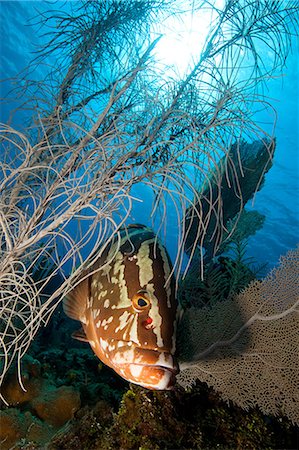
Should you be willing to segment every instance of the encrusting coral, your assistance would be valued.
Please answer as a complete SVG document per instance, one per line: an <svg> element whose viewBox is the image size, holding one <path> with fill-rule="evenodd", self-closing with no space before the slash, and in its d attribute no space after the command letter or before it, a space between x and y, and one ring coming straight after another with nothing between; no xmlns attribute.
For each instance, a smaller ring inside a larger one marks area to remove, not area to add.
<svg viewBox="0 0 299 450"><path fill-rule="evenodd" d="M202 383L197 383L188 393L179 388L171 392L156 392L132 385L124 395L119 408L114 412L107 402L100 401L92 408L85 407L78 412L67 428L53 438L46 448L50 450L80 450L84 449L105 450L118 449L129 450L142 449L147 450L176 449L183 450L198 449L233 448L238 450L268 448L292 448L296 439L295 434L297 430L284 420L276 421L270 417L264 417L261 412L256 409L245 411L240 408L225 404L214 391Z"/></svg>
<svg viewBox="0 0 299 450"><path fill-rule="evenodd" d="M23 386L20 385L16 372L9 373L9 376L7 376L5 382L1 387L1 393L7 402L12 406L20 405L31 402L35 398L39 395L42 390L43 386L43 381L41 377L41 366L40 362L36 359L29 355L24 359L22 369L22 380Z"/></svg>
<svg viewBox="0 0 299 450"><path fill-rule="evenodd" d="M14 447L20 441L28 442L33 441L40 445L44 445L56 432L61 427L73 417L75 412L80 409L81 403L79 391L75 387L63 385L58 387L48 377L40 361L28 355L23 361L23 389L21 388L16 374L12 371L8 373L5 381L2 387L1 392L6 402L15 407L3 407L3 411L0 412L0 437L1 449L6 450Z"/></svg>
<svg viewBox="0 0 299 450"><path fill-rule="evenodd" d="M299 322L298 317L299 295L299 248L281 258L280 266L275 269L262 281L252 281L249 286L233 298L202 309L190 308L186 310L180 325L179 353L181 360L186 362L181 364L182 371L178 376L178 383L185 387L191 386L198 379L207 383L219 392L225 400L231 400L243 408L258 406L264 413L276 415L284 414L293 422L299 424Z"/></svg>
<svg viewBox="0 0 299 450"><path fill-rule="evenodd" d="M74 413L80 408L80 394L72 386L61 386L60 388L45 390L42 395L33 400L32 407L38 417L54 427L60 427L73 417Z"/></svg>
<svg viewBox="0 0 299 450"><path fill-rule="evenodd" d="M45 422L42 421L28 411L22 412L16 408L11 408L0 412L0 446L1 450L11 450L12 448L17 450L23 448L29 449L32 448L44 448L44 446L52 437L55 432L55 429Z"/></svg>

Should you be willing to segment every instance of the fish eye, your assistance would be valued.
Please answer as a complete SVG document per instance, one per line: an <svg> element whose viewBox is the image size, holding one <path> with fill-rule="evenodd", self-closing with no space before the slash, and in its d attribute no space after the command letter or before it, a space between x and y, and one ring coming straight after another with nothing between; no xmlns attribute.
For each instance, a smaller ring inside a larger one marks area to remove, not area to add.
<svg viewBox="0 0 299 450"><path fill-rule="evenodd" d="M142 297L138 298L137 302L138 306L142 307L147 306L147 302L142 298L140 298Z"/></svg>
<svg viewBox="0 0 299 450"><path fill-rule="evenodd" d="M133 308L138 312L140 312L146 309L150 304L150 302L143 292L138 292L138 293L134 295L132 300Z"/></svg>

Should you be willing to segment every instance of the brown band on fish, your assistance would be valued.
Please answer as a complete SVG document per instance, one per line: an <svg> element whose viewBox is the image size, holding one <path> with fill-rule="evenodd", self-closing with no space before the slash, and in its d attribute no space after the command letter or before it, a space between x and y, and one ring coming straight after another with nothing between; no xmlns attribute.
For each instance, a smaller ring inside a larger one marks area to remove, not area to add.
<svg viewBox="0 0 299 450"><path fill-rule="evenodd" d="M172 268L169 264L164 247L159 243L156 247L150 246L150 257L153 261L153 271L156 278L153 279L154 291L155 297L159 299L158 306L161 319L161 342L164 342L167 347L169 347L173 335L175 331L174 326L177 306L175 296L175 283L172 277L169 281L169 275ZM154 253L156 254L156 258L154 258ZM165 284L168 282L169 286ZM158 276L161 279L157 279Z"/></svg>

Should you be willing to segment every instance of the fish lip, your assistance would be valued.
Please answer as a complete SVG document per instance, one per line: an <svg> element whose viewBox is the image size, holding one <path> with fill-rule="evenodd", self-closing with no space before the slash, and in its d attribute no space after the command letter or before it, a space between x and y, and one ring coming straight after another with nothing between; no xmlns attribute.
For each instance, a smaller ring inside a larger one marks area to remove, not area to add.
<svg viewBox="0 0 299 450"><path fill-rule="evenodd" d="M161 369L165 371L171 372L173 375L177 375L179 373L179 369L177 364L172 367L159 364L158 365L154 364L146 364L134 363L133 362L134 366L149 367L155 368L157 369ZM131 363L126 363L128 364L123 364L129 366L133 364Z"/></svg>
<svg viewBox="0 0 299 450"><path fill-rule="evenodd" d="M176 376L179 372L179 369L177 365L172 367L160 365L150 364L142 364L134 363L134 366L146 367L151 368L158 370L163 370L165 374L168 374L168 380L167 384L162 387L158 387L157 384L144 381L144 382L131 381L134 383L139 384L144 387L148 389L159 390L172 390L175 388L176 380ZM127 365L129 366L132 364L128 363Z"/></svg>
<svg viewBox="0 0 299 450"><path fill-rule="evenodd" d="M177 366L172 367L160 365L152 365L152 366L153 367L158 368L156 369L160 369L171 372L173 375L177 375L179 372L179 370ZM147 365L150 367L151 365Z"/></svg>

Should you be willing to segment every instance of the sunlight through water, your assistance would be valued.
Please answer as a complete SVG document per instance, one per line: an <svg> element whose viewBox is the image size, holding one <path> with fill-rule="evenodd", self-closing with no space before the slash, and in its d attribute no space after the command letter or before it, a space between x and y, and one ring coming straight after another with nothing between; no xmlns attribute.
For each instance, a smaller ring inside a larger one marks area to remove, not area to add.
<svg viewBox="0 0 299 450"><path fill-rule="evenodd" d="M162 34L162 38L157 45L155 50L156 60L164 66L168 67L164 70L167 75L172 75L176 77L183 77L191 66L198 61L206 40L211 30L211 26L218 16L217 10L221 10L225 4L224 0L214 0L212 9L207 1L207 7L203 8L199 11L192 7L192 2L186 2L185 12L178 15L169 17L155 30L155 34Z"/></svg>

